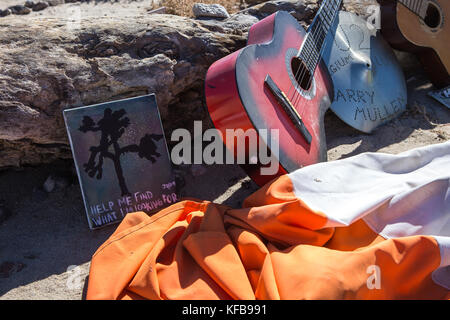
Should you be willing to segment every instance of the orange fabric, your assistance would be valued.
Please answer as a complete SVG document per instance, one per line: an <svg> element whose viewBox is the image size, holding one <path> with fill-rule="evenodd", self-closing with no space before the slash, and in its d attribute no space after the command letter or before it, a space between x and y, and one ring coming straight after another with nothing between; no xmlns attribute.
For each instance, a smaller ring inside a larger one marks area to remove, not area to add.
<svg viewBox="0 0 450 320"><path fill-rule="evenodd" d="M361 220L348 227L336 228L324 228L326 218L325 214L314 212L293 195L293 189L288 177L283 177L260 189L247 199L242 209L234 209L208 202L186 201L178 203L150 217L142 212L128 214L112 236L97 250L92 259L87 295L87 299L450 299L450 292L431 281L431 274L440 264L440 251L434 238L425 236L406 237L387 240L376 234ZM379 270L380 289L369 289L370 266L377 266Z"/></svg>

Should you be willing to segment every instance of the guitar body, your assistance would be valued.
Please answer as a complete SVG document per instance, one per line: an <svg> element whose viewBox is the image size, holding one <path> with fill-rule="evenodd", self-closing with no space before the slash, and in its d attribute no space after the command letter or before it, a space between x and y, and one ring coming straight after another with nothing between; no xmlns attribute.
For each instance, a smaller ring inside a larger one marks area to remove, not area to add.
<svg viewBox="0 0 450 320"><path fill-rule="evenodd" d="M450 85L450 21L450 1L446 0L433 0L425 22L406 7L397 1L387 0L378 0L381 7L381 31L386 40L396 49L411 52L416 54L434 85L439 88L445 87Z"/></svg>
<svg viewBox="0 0 450 320"><path fill-rule="evenodd" d="M257 130L264 129L270 130L275 129L279 131L279 153L274 155L278 164L278 172L273 175L261 175L261 163L242 165L248 174L257 184L262 185L280 175L317 162L326 161L327 153L323 120L325 112L331 104L330 97L334 91L326 68L321 61L314 73L310 87L307 90L292 88L299 85L294 76L292 61L305 37L306 33L302 26L287 12L279 11L253 25L249 32L247 46L240 50L215 62L208 70L205 85L206 101L211 118L215 126L225 138L227 129ZM312 138L310 144L295 126L274 96L265 84L265 79L268 74L276 84L291 100L294 107L302 119ZM238 151L224 139L226 147L236 155ZM268 141L265 141L265 147L270 149Z"/></svg>

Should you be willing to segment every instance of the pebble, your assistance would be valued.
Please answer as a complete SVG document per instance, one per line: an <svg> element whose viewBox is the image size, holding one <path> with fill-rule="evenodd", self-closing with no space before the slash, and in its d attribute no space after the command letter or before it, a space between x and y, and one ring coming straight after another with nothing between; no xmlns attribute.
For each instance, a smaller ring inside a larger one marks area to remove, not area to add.
<svg viewBox="0 0 450 320"><path fill-rule="evenodd" d="M65 176L61 175L50 174L47 178L42 187L47 193L50 193L54 191L62 190L69 186L70 184L69 178Z"/></svg>
<svg viewBox="0 0 450 320"><path fill-rule="evenodd" d="M9 8L13 14L19 15L23 15L28 14L31 12L31 9L23 5L14 5L16 6L12 6Z"/></svg>
<svg viewBox="0 0 450 320"><path fill-rule="evenodd" d="M46 180L43 185L43 189L48 193L51 193L55 188L55 181L51 175L46 179Z"/></svg>
<svg viewBox="0 0 450 320"><path fill-rule="evenodd" d="M32 9L34 10L32 11L40 11L45 9L50 5L47 2L43 1L41 2L39 2L34 5Z"/></svg>
<svg viewBox="0 0 450 320"><path fill-rule="evenodd" d="M35 5L34 1L30 0L28 0L25 2L25 6L29 8L33 8L34 4Z"/></svg>
<svg viewBox="0 0 450 320"><path fill-rule="evenodd" d="M7 10L0 10L0 17L4 17L12 14L12 11L9 9L5 9Z"/></svg>
<svg viewBox="0 0 450 320"><path fill-rule="evenodd" d="M196 18L202 17L217 18L229 18L230 16L227 11L222 5L218 4L211 4L195 3L192 9L193 13Z"/></svg>

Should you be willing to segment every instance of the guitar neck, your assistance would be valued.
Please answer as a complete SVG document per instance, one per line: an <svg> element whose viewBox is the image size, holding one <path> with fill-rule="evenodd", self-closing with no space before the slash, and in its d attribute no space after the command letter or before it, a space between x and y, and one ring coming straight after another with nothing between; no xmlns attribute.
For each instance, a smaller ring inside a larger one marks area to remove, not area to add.
<svg viewBox="0 0 450 320"><path fill-rule="evenodd" d="M313 74L320 60L326 37L337 16L343 0L324 0L308 30L306 38L301 49L300 50L299 55L302 59L310 72Z"/></svg>
<svg viewBox="0 0 450 320"><path fill-rule="evenodd" d="M429 0L398 0L398 1L411 11L417 15L422 19L425 19Z"/></svg>

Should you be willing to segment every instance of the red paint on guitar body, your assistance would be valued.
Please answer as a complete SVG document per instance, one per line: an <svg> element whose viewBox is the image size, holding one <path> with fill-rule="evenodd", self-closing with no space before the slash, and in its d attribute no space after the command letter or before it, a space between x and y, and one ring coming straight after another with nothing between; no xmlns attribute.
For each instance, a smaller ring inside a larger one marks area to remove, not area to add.
<svg viewBox="0 0 450 320"><path fill-rule="evenodd" d="M312 143L308 144L271 93L264 84L265 76L269 75L279 87L294 103L292 86L296 84L290 65L291 59L298 51L306 34L303 28L290 14L280 11L255 24L249 31L249 45L242 49L216 62L209 68L206 78L205 88L206 102L214 125L225 136L226 129L268 129L279 129L280 151L278 159L278 172L274 175L261 175L260 165L247 165L243 166L249 175L257 184L262 185L276 177L304 166L326 160L326 146L323 120L325 112L330 105L330 97L332 93L332 85L325 67L321 64L316 68L312 88L302 96L297 92L298 103L293 104L312 136Z"/></svg>

